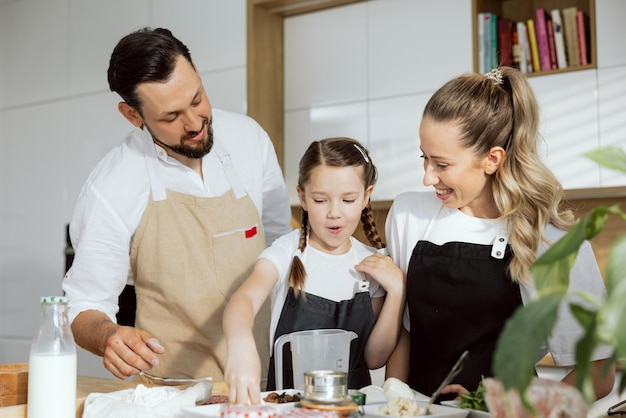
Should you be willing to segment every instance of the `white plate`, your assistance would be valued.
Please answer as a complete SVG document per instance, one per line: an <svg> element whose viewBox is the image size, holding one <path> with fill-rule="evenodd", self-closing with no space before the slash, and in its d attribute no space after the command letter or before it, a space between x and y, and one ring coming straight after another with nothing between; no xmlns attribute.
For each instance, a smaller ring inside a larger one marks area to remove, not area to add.
<svg viewBox="0 0 626 418"><path fill-rule="evenodd" d="M467 418L490 418L490 414L487 412L471 409L466 409L470 412L469 413ZM456 400L451 400L449 401L442 401L441 404L447 406L458 408L459 408L459 406L460 402Z"/></svg>
<svg viewBox="0 0 626 418"><path fill-rule="evenodd" d="M358 390L366 395L366 404L374 404L385 403L389 400L384 391L382 387L374 385L369 385ZM416 401L428 401L429 397L422 394L416 391L411 389L412 392Z"/></svg>
<svg viewBox="0 0 626 418"><path fill-rule="evenodd" d="M434 413L431 417L460 418L467 418L470 410L461 409L448 406L435 404L431 406ZM391 416L387 415L379 410L386 404L376 404L374 405L364 405L365 417L380 417L391 418ZM421 408L425 408L428 402L419 401L415 401ZM411 418L408 416L404 416L401 418Z"/></svg>
<svg viewBox="0 0 626 418"><path fill-rule="evenodd" d="M209 417L213 418L220 417L222 408L226 405L230 405L230 403L221 403L217 404L203 405L183 408L186 417L196 417L201 418ZM273 407L279 411L295 408L298 404L298 402L284 403L273 403L262 401L269 393L275 392L280 394L285 393L289 395L293 395L297 393L303 395L302 391L291 389L287 389L279 391L273 391L261 392L261 403Z"/></svg>
<svg viewBox="0 0 626 418"><path fill-rule="evenodd" d="M381 386L369 385L358 390L366 395L365 401L365 405L387 403L388 399L383 390Z"/></svg>

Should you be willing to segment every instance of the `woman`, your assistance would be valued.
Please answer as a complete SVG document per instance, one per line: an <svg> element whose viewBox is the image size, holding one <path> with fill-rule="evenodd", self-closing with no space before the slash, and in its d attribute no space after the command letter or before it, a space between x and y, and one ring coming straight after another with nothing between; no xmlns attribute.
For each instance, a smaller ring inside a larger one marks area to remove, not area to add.
<svg viewBox="0 0 626 418"><path fill-rule="evenodd" d="M504 324L518 306L528 301L534 293L530 268L537 257L562 236L576 221L572 211L560 207L563 194L562 186L551 171L543 164L537 151L539 112L537 101L525 77L515 69L503 67L486 74L466 74L449 81L435 93L426 105L420 127L420 144L425 171L423 184L434 188L436 193L404 193L394 201L386 222L386 235L391 256L407 276L407 307L401 339L387 366L387 376L398 377L420 392L429 394L434 391L461 353L467 349L471 354L456 381L442 392L447 399L476 389L482 377L493 376L491 365L496 342ZM567 309L563 309L546 347L537 347L541 355L550 351L556 363L562 365L575 365L575 345L582 331ZM603 297L607 293L589 242L582 246L570 277L570 286ZM593 354L594 387L597 398L605 395L613 388L614 370L604 373L602 367L611 354L610 348L601 348ZM575 380L575 369L562 380L572 385Z"/></svg>

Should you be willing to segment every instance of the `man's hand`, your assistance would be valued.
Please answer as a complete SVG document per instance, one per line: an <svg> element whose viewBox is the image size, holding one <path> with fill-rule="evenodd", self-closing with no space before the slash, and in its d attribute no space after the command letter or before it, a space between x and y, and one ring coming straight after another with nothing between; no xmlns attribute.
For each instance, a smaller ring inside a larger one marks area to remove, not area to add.
<svg viewBox="0 0 626 418"><path fill-rule="evenodd" d="M162 354L165 350L153 336L148 332L133 327L121 326L117 325L113 333L107 338L103 356L103 365L117 377L121 379L125 379L130 376L149 369L158 364L159 360L156 354Z"/></svg>
<svg viewBox="0 0 626 418"><path fill-rule="evenodd" d="M103 357L103 364L112 374L121 379L125 379L142 371L150 369L159 362L157 354L162 354L165 350L156 339L148 332L137 328L118 325L111 321L106 314L93 310L88 310L80 313L72 323L72 331L78 345L95 354Z"/></svg>

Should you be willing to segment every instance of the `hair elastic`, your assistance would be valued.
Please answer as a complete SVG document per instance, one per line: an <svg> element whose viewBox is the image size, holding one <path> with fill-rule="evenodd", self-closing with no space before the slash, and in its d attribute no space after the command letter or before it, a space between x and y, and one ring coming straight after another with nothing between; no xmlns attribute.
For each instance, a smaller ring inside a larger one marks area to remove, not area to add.
<svg viewBox="0 0 626 418"><path fill-rule="evenodd" d="M353 144L356 149L361 153L366 163L369 163L369 159L363 149L356 144Z"/></svg>
<svg viewBox="0 0 626 418"><path fill-rule="evenodd" d="M503 77L500 68L496 68L489 72L490 73L485 73L484 75L495 82L495 84L500 84L500 85L504 83Z"/></svg>

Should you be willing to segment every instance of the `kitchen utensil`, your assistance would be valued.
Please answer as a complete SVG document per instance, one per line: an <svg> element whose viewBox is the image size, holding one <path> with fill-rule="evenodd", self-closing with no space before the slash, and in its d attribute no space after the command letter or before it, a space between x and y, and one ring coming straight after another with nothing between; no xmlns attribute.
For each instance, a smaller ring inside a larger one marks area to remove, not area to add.
<svg viewBox="0 0 626 418"><path fill-rule="evenodd" d="M190 386L200 382L212 382L212 377L192 378L165 378L152 375L141 370L138 376L142 383L147 386L155 385L166 386Z"/></svg>
<svg viewBox="0 0 626 418"><path fill-rule="evenodd" d="M347 378L348 376L346 372L325 370L319 371L304 372L304 399L320 402L331 403L343 402L353 399L348 395Z"/></svg>
<svg viewBox="0 0 626 418"><path fill-rule="evenodd" d="M348 376L347 372L324 370L304 372L304 396L301 400L300 405L304 408L338 412L340 416L350 415L359 409L359 405L355 401L349 394L347 387Z"/></svg>
<svg viewBox="0 0 626 418"><path fill-rule="evenodd" d="M432 415L431 406L436 398L439 396L443 388L451 382L454 377L462 370L463 365L466 358L469 353L466 349L461 355L448 374L441 383L439 387L432 394L426 407L425 413L422 415Z"/></svg>
<svg viewBox="0 0 626 418"><path fill-rule="evenodd" d="M292 359L294 388L304 390L304 373L317 370L343 371L347 373L349 369L350 341L359 336L355 332L338 329L319 329L294 332L280 336L274 344L276 390L283 390L283 345L289 341Z"/></svg>

